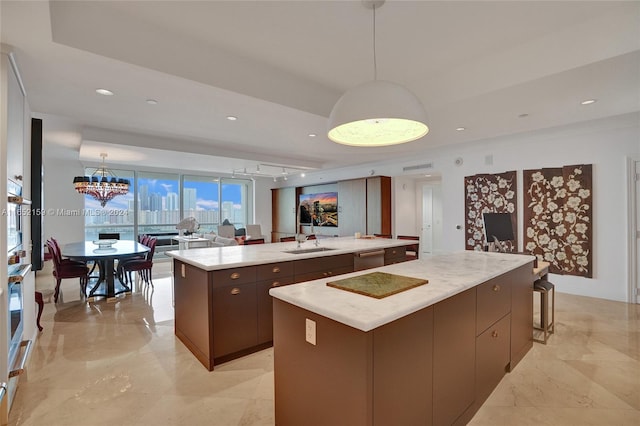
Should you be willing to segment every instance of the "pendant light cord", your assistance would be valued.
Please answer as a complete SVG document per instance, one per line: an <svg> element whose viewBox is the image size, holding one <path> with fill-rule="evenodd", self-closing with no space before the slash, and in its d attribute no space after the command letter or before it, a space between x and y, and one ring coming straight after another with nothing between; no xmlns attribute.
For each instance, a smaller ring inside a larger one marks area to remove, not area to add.
<svg viewBox="0 0 640 426"><path fill-rule="evenodd" d="M373 52L374 74L374 81L378 80L377 79L377 66L376 45L376 7L374 4L373 11Z"/></svg>

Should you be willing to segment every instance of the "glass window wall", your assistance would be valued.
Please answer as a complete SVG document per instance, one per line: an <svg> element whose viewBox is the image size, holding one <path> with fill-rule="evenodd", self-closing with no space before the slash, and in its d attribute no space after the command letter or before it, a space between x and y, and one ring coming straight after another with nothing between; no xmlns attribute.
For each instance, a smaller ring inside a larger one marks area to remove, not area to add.
<svg viewBox="0 0 640 426"><path fill-rule="evenodd" d="M119 177L129 179L131 184L129 193L115 197L102 209L98 201L89 196L85 196L85 240L97 240L99 233L120 233L120 239L134 240L141 234L153 234L159 237L156 253L162 257L164 250L177 248L177 243L170 238L179 233L174 226L185 217L195 217L200 224L199 233L217 232L217 226L227 218L238 230L253 222L253 181L246 179L230 179L208 176L147 172L138 172L123 170L112 170ZM89 176L95 169L87 169Z"/></svg>

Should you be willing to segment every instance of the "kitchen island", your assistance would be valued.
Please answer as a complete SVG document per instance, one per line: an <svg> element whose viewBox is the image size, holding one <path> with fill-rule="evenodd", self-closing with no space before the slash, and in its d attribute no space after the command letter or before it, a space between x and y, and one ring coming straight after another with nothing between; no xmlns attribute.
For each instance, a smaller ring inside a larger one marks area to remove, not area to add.
<svg viewBox="0 0 640 426"><path fill-rule="evenodd" d="M175 334L200 361L207 369L212 370L215 365L271 346L273 341L272 300L268 292L271 288L349 273L359 270L406 261L406 247L416 241L378 238L370 239L356 239L350 236L303 242L300 246L294 242L191 249L165 252L173 259L175 322Z"/></svg>
<svg viewBox="0 0 640 426"><path fill-rule="evenodd" d="M276 423L280 425L315 424L382 425L396 424L437 425L466 424L486 399L507 371L512 370L532 346L534 261L532 256L467 251L436 256L345 275L340 279L376 272L428 280L426 284L380 299L339 289L326 285L330 278L270 290L273 299L275 398Z"/></svg>

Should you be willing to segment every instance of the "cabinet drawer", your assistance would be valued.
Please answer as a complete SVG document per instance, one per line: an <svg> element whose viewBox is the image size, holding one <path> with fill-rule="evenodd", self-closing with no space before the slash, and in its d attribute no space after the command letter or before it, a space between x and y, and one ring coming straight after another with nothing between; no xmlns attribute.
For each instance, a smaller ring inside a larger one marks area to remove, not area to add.
<svg viewBox="0 0 640 426"><path fill-rule="evenodd" d="M503 276L499 276L484 283L476 287L477 291L477 308L476 335L479 335L499 319L511 311L511 285L507 278Z"/></svg>
<svg viewBox="0 0 640 426"><path fill-rule="evenodd" d="M289 262L282 262L256 266L256 278L258 281L269 280L273 279L276 280L286 277L293 276L293 261Z"/></svg>
<svg viewBox="0 0 640 426"><path fill-rule="evenodd" d="M252 283L256 281L256 267L252 266L250 267L245 267L235 268L213 271L212 276L213 286L215 287L248 283Z"/></svg>
<svg viewBox="0 0 640 426"><path fill-rule="evenodd" d="M336 268L332 268L328 270L324 271L316 271L300 274L296 274L295 279L296 283L309 281L319 279L326 278L330 278L334 276L354 272L353 266L346 266L348 267Z"/></svg>
<svg viewBox="0 0 640 426"><path fill-rule="evenodd" d="M294 262L294 273L296 277L301 274L318 271L328 271L332 269L337 269L347 267L353 268L353 253L339 255L314 258L298 260Z"/></svg>
<svg viewBox="0 0 640 426"><path fill-rule="evenodd" d="M505 374L510 361L510 314L508 314L492 325L476 339L476 401L482 404Z"/></svg>
<svg viewBox="0 0 640 426"><path fill-rule="evenodd" d="M385 260L384 258L385 265L397 263L402 262L406 260L406 246L399 247L395 247L385 248Z"/></svg>

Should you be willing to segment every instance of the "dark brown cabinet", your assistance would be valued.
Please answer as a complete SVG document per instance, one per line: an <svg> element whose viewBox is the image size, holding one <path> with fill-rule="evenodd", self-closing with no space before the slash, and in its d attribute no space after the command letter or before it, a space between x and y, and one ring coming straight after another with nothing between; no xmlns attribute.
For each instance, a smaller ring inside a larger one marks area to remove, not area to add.
<svg viewBox="0 0 640 426"><path fill-rule="evenodd" d="M497 321L511 311L511 283L503 276L499 276L484 283L476 287L477 295L477 308L476 335L480 334Z"/></svg>
<svg viewBox="0 0 640 426"><path fill-rule="evenodd" d="M347 273L354 272L354 264L353 253L338 255L299 260L294 262L294 274L295 282L302 282L334 276Z"/></svg>
<svg viewBox="0 0 640 426"><path fill-rule="evenodd" d="M509 275L512 289L511 290L511 346L510 364L509 369L512 370L533 346L532 326L533 310L533 283L535 279L532 272L532 266L519 268L516 272Z"/></svg>
<svg viewBox="0 0 640 426"><path fill-rule="evenodd" d="M293 272L293 262L282 262L278 263L257 266L257 278L256 289L257 297L258 345L267 344L273 341L273 305L271 296L268 294L271 288L294 283Z"/></svg>
<svg viewBox="0 0 640 426"><path fill-rule="evenodd" d="M526 296L524 291L533 281L532 262L413 313L368 331L362 331L278 299L274 300L274 342L275 412L277 424L422 425L462 425L468 423L514 362L513 353L520 353L520 340L528 341L532 335L531 296ZM304 338L307 319L315 322L316 344L310 344ZM524 332L514 319L528 314L528 329Z"/></svg>
<svg viewBox="0 0 640 426"><path fill-rule="evenodd" d="M268 291L273 287L335 276L354 271L354 253L343 254L243 267L223 269L208 272L174 259L175 317L175 330L178 337L210 371L216 363L220 363L270 346L273 341L273 303Z"/></svg>
<svg viewBox="0 0 640 426"><path fill-rule="evenodd" d="M392 264L399 263L406 261L406 246L401 246L397 247L385 248L384 265L388 265Z"/></svg>
<svg viewBox="0 0 640 426"><path fill-rule="evenodd" d="M275 354L274 361L276 425L362 425L377 426L400 425L430 425L432 416L431 359L433 351L432 327L433 310L429 307L368 332L364 332L276 299L274 303ZM306 320L314 321L318 338L316 346L304 340Z"/></svg>
<svg viewBox="0 0 640 426"><path fill-rule="evenodd" d="M212 307L213 321L213 358L219 358L223 356L232 354L257 345L258 341L257 303L256 286L254 282L244 284L226 285L214 288L212 294L213 303Z"/></svg>
<svg viewBox="0 0 640 426"><path fill-rule="evenodd" d="M433 425L451 425L472 405L475 399L475 358L476 328L475 324L476 314L476 288L458 294L434 305L433 348Z"/></svg>
<svg viewBox="0 0 640 426"><path fill-rule="evenodd" d="M211 287L209 281L209 272L174 259L174 284L175 316L175 334L207 369L213 370L213 342L211 338L212 329L210 320L212 309Z"/></svg>
<svg viewBox="0 0 640 426"><path fill-rule="evenodd" d="M506 314L503 318L493 324L476 338L476 405L479 407L488 397L506 373L510 359L510 314Z"/></svg>

